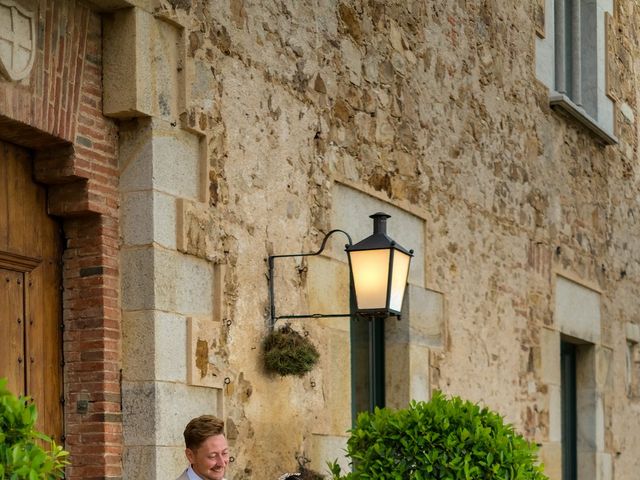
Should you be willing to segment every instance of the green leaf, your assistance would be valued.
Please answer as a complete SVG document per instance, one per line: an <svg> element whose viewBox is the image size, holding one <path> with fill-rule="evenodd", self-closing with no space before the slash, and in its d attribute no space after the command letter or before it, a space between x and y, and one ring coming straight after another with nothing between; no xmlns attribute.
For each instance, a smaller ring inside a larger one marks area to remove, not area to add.
<svg viewBox="0 0 640 480"><path fill-rule="evenodd" d="M37 418L37 410L35 405L29 397L17 397L6 389L7 379L0 379L0 480L46 480L64 477L64 467L69 464L67 460L68 453L55 443L46 435L34 429L34 425ZM43 441L49 443L49 452L41 447Z"/></svg>

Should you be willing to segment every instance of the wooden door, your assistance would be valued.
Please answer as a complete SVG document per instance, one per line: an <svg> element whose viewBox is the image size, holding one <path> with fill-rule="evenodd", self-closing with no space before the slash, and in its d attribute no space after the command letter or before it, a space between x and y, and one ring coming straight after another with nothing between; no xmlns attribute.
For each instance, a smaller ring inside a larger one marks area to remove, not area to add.
<svg viewBox="0 0 640 480"><path fill-rule="evenodd" d="M61 267L62 235L59 224L46 213L46 189L32 181L32 163L29 151L0 141L0 377L8 377L8 386L14 393L31 396L35 401L38 411L37 429L61 442L63 429L62 392Z"/></svg>

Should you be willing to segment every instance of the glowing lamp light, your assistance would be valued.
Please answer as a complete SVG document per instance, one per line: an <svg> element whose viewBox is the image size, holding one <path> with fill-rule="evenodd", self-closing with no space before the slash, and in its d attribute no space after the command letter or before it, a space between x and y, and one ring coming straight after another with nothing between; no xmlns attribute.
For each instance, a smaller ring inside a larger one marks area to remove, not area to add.
<svg viewBox="0 0 640 480"><path fill-rule="evenodd" d="M380 212L370 216L373 220L373 234L356 244L346 246L353 283L356 303L356 310L358 314L378 317L385 316L400 316L408 275L413 250L407 250L398 244L386 234L386 222L390 215Z"/></svg>

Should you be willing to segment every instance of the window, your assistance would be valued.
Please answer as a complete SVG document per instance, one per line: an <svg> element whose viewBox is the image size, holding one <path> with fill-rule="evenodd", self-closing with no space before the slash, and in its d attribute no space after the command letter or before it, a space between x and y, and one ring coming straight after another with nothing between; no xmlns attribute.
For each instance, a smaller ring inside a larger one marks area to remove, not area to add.
<svg viewBox="0 0 640 480"><path fill-rule="evenodd" d="M536 76L549 87L550 93L549 101L551 106L569 115L593 132L605 144L617 144L613 126L614 116L613 102L606 94L606 37L605 32L606 14L612 10L612 0L544 0L544 29L537 29L539 37L536 43Z"/></svg>

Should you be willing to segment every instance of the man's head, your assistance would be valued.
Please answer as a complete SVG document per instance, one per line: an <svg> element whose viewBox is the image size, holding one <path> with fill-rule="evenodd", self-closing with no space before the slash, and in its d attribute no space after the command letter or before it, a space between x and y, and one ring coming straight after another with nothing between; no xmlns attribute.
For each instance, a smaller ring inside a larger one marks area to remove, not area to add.
<svg viewBox="0 0 640 480"><path fill-rule="evenodd" d="M185 453L195 473L206 480L220 480L224 478L225 471L229 461L229 450L227 441L224 435L224 422L216 417L208 415L204 415L193 419L186 426L184 434L186 448Z"/></svg>

